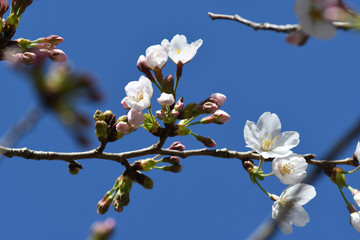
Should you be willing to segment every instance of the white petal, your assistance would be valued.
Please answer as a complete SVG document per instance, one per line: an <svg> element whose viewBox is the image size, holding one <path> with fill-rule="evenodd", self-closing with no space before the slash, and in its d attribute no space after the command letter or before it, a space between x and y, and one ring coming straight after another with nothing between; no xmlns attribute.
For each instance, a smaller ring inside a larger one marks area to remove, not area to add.
<svg viewBox="0 0 360 240"><path fill-rule="evenodd" d="M300 205L298 204L296 204L289 209L287 214L289 215L290 219L291 222L295 225L299 227L302 227L306 225L310 220L309 216L305 209Z"/></svg>
<svg viewBox="0 0 360 240"><path fill-rule="evenodd" d="M251 148L256 151L259 151L260 147L259 136L259 131L257 127L254 122L250 121L247 121L245 126L244 129L244 138L247 145L247 147Z"/></svg>
<svg viewBox="0 0 360 240"><path fill-rule="evenodd" d="M281 124L280 120L276 114L275 113L265 112L260 117L257 123L257 127L259 128L260 132L260 136L265 136L266 134L270 135L271 134L274 138L280 133L281 129Z"/></svg>
<svg viewBox="0 0 360 240"><path fill-rule="evenodd" d="M352 214L351 212L350 219L351 224L359 233L360 231L360 217L359 212L353 212Z"/></svg>
<svg viewBox="0 0 360 240"><path fill-rule="evenodd" d="M282 221L276 220L277 223L280 229L284 234L288 234L292 233L292 227L291 223L286 221Z"/></svg>
<svg viewBox="0 0 360 240"><path fill-rule="evenodd" d="M310 185L301 183L299 183L294 185L293 185L284 190L283 194L285 195L283 196L288 196L287 200L295 200L298 204L303 205L305 204L316 196L316 192L314 187Z"/></svg>
<svg viewBox="0 0 360 240"><path fill-rule="evenodd" d="M299 138L299 133L295 131L286 131L279 134L281 135L278 135L278 138L276 142L277 146L285 146L289 148L287 149L290 149L298 145L300 141Z"/></svg>

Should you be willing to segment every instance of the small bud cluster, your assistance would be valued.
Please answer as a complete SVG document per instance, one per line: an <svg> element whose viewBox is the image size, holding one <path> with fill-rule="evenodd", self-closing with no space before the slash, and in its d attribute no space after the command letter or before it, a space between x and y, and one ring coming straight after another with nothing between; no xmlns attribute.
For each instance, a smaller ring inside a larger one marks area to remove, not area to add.
<svg viewBox="0 0 360 240"><path fill-rule="evenodd" d="M117 131L117 122L120 120L116 120L116 115L114 114L109 110L108 110L103 113L102 111L98 110L97 110L94 115L93 117L95 122L95 134L100 142L105 143L109 142L113 142L117 140L122 138L123 134L122 133Z"/></svg>
<svg viewBox="0 0 360 240"><path fill-rule="evenodd" d="M13 41L17 44L9 48L6 52L6 58L15 64L22 63L27 64L25 65L39 64L43 63L46 58L48 58L54 62L66 62L67 58L66 54L61 50L56 48L56 45L64 41L60 36L52 35L51 36L37 39L33 41L26 39L21 38Z"/></svg>

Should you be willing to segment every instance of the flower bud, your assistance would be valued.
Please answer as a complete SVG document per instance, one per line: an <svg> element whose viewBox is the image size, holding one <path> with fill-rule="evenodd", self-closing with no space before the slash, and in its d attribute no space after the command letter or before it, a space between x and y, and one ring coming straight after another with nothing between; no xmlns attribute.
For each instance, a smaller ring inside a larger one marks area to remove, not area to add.
<svg viewBox="0 0 360 240"><path fill-rule="evenodd" d="M157 100L160 105L165 106L171 106L175 102L173 94L169 94L164 92L162 93L161 94L161 95Z"/></svg>
<svg viewBox="0 0 360 240"><path fill-rule="evenodd" d="M132 125L132 127L136 129L140 127L144 122L144 115L142 111L139 112L139 111L135 109L131 109L128 113L127 115L128 117L128 123Z"/></svg>
<svg viewBox="0 0 360 240"><path fill-rule="evenodd" d="M108 131L107 123L105 121L101 120L95 122L95 134L99 140L101 142L106 140L108 136L108 134L107 129Z"/></svg>
<svg viewBox="0 0 360 240"><path fill-rule="evenodd" d="M156 166L158 162L152 159L146 159L144 160L135 161L134 163L134 167L138 170L144 171L148 171L152 169Z"/></svg>
<svg viewBox="0 0 360 240"><path fill-rule="evenodd" d="M119 132L124 135L129 134L131 131L131 125L129 123L125 122L119 122L116 126L116 131Z"/></svg>
<svg viewBox="0 0 360 240"><path fill-rule="evenodd" d="M174 107L174 110L177 111L182 110L184 106L183 99L183 97L181 97L177 102Z"/></svg>
<svg viewBox="0 0 360 240"><path fill-rule="evenodd" d="M142 55L138 58L137 65L138 69L145 74L150 81L155 82L155 79L151 73L148 66L147 67L146 61L146 57L143 55Z"/></svg>
<svg viewBox="0 0 360 240"><path fill-rule="evenodd" d="M152 189L153 187L153 180L145 175L139 172L136 172L135 178L134 180L141 185L146 189Z"/></svg>
<svg viewBox="0 0 360 240"><path fill-rule="evenodd" d="M110 235L111 235L115 228L115 220L111 218L107 218L104 222L95 222L91 227L91 237L89 237L89 239L94 240L105 240L109 239Z"/></svg>
<svg viewBox="0 0 360 240"><path fill-rule="evenodd" d="M167 63L168 55L164 48L160 45L155 45L148 47L146 51L146 55L145 59L147 67L153 70L158 69L162 69L165 65Z"/></svg>
<svg viewBox="0 0 360 240"><path fill-rule="evenodd" d="M123 207L121 203L119 198L115 198L113 202L112 203L114 210L120 213L121 212L123 211Z"/></svg>
<svg viewBox="0 0 360 240"><path fill-rule="evenodd" d="M355 188L352 192L355 204L359 207L360 207L360 191L356 189Z"/></svg>
<svg viewBox="0 0 360 240"><path fill-rule="evenodd" d="M286 40L289 44L297 46L301 46L305 44L307 41L309 37L310 36L306 34L302 31L292 31L286 36Z"/></svg>
<svg viewBox="0 0 360 240"><path fill-rule="evenodd" d="M163 120L166 116L166 112L162 110L158 110L157 112L156 110L156 116L159 120Z"/></svg>
<svg viewBox="0 0 360 240"><path fill-rule="evenodd" d="M217 104L218 108L219 108L223 105L226 100L226 96L224 94L218 93L214 93L210 95L209 99L216 104Z"/></svg>
<svg viewBox="0 0 360 240"><path fill-rule="evenodd" d="M173 164L175 165L168 166L164 166L163 165L162 170L167 171L174 172L172 173L177 173L181 171L182 170L182 166L179 164Z"/></svg>
<svg viewBox="0 0 360 240"><path fill-rule="evenodd" d="M218 107L215 103L209 102L204 102L206 103L197 105L196 109L200 114L207 113L214 113L218 108Z"/></svg>
<svg viewBox="0 0 360 240"><path fill-rule="evenodd" d="M171 150L183 151L185 150L185 146L179 142L175 142L173 143L166 149Z"/></svg>
<svg viewBox="0 0 360 240"><path fill-rule="evenodd" d="M58 45L59 44L65 41L64 40L62 37L55 35L50 35L50 36L42 38L36 39L38 40L33 41L33 43L48 43L52 46Z"/></svg>
<svg viewBox="0 0 360 240"><path fill-rule="evenodd" d="M109 207L112 202L113 198L113 195L109 196L105 195L104 198L99 201L97 205L97 213L101 215L107 212Z"/></svg>
<svg viewBox="0 0 360 240"><path fill-rule="evenodd" d="M192 133L193 137L194 135L196 139L204 144L205 146L210 147L216 147L216 144L214 140L208 137L205 137Z"/></svg>
<svg viewBox="0 0 360 240"><path fill-rule="evenodd" d="M344 173L344 170L339 167L329 167L325 169L324 168L325 173L331 178L331 180L341 188L345 186L346 186L345 180L346 181Z"/></svg>
<svg viewBox="0 0 360 240"><path fill-rule="evenodd" d="M174 89L174 79L172 75L167 75L169 76L165 77L164 81L162 83L162 91L164 91L166 93L173 93Z"/></svg>
<svg viewBox="0 0 360 240"><path fill-rule="evenodd" d="M104 113L104 114L106 121L107 122L111 122L109 121L113 118L113 114L112 111L108 110L107 109Z"/></svg>
<svg viewBox="0 0 360 240"><path fill-rule="evenodd" d="M180 125L180 124L179 122L178 127L175 132L177 136L178 135L181 136L185 136L190 134L192 133L190 129L189 129L184 126Z"/></svg>
<svg viewBox="0 0 360 240"><path fill-rule="evenodd" d="M179 164L180 162L180 160L178 156L169 156L171 157L166 157L161 160L163 162L169 163L175 165L175 164Z"/></svg>
<svg viewBox="0 0 360 240"><path fill-rule="evenodd" d="M68 170L71 175L77 175L79 173L79 169L82 169L83 168L82 165L75 161L70 161L68 164Z"/></svg>
<svg viewBox="0 0 360 240"><path fill-rule="evenodd" d="M105 120L105 117L103 113L101 112L103 111L97 110L94 115L93 117L95 121L100 120Z"/></svg>
<svg viewBox="0 0 360 240"><path fill-rule="evenodd" d="M9 5L7 1L8 0L0 0L0 19L2 18L4 14L8 11L9 7Z"/></svg>
<svg viewBox="0 0 360 240"><path fill-rule="evenodd" d="M353 227L359 232L360 232L360 216L359 212L354 212L350 214L350 222Z"/></svg>
<svg viewBox="0 0 360 240"><path fill-rule="evenodd" d="M199 121L202 122L200 123L206 124L210 123L223 124L227 122L230 118L230 115L225 112L226 111L220 110L216 110L212 115L205 117Z"/></svg>

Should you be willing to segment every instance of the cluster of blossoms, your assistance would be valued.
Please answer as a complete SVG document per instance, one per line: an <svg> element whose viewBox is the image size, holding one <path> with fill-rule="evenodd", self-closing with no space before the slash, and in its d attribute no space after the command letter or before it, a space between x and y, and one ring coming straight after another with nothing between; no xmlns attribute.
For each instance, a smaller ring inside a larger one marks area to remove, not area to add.
<svg viewBox="0 0 360 240"><path fill-rule="evenodd" d="M21 17L27 8L32 4L33 0L12 0L11 4L9 7L7 0L0 0L0 60L7 60L16 63L23 63L29 65L40 63L47 58L55 62L66 62L67 57L63 51L56 48L56 45L64 41L64 39L55 35L38 39L33 41L21 38L11 41L11 39L14 35L21 19ZM5 19L3 19L4 14L8 11L10 6L11 7L9 16Z"/></svg>
<svg viewBox="0 0 360 240"><path fill-rule="evenodd" d="M292 152L291 149L297 146L299 142L299 134L294 131L281 132L281 124L277 114L266 112L260 116L257 124L251 121L247 121L244 130L244 136L247 146L259 154L261 158L261 164L257 167L252 166L251 169L248 169L253 181L257 183L257 179L262 180L265 175L262 174L261 165L265 159L272 159L272 174L278 177L281 182L289 185L279 197L273 194L267 193L271 199L275 201L272 207L272 216L278 224L283 233L288 234L292 232L292 224L301 227L306 225L310 220L308 215L302 206L315 197L316 192L313 186L300 183L307 176L306 169L308 164L303 157Z"/></svg>
<svg viewBox="0 0 360 240"><path fill-rule="evenodd" d="M301 31L292 32L288 35L287 40L290 44L297 45L301 45L305 43L309 36L313 36L320 39L329 39L335 36L336 32L335 22L341 23L342 22L346 22L346 23L355 21L357 15L349 9L341 0L297 0L295 4L295 11L299 19L299 23L301 27Z"/></svg>
<svg viewBox="0 0 360 240"><path fill-rule="evenodd" d="M171 41L165 39L159 44L148 47L145 53L138 58L137 67L144 75L140 76L139 80L130 82L125 86L126 96L121 102L122 106L128 111L127 115L119 118L115 129L120 133L124 135L128 134L142 126L154 135L159 136L165 131L160 125L156 119L163 121L168 130L168 136L185 135L191 134L199 141L209 147L217 146L211 138L203 137L192 132L188 127L195 124L206 124L210 123L223 124L227 122L230 118L229 114L219 109L222 106L226 99L225 95L218 93L211 94L210 97L197 104L193 103L185 105L181 97L176 102L176 92L182 73L183 65L189 62L196 54L203 41L200 39L189 44L184 35L175 35ZM152 115L151 108L151 99L154 93L153 84L160 90L160 95L156 101L161 105L161 109L156 111L156 118ZM169 57L177 66L175 78L171 75L164 77L162 71L168 60ZM196 122L192 122L195 118L202 114L212 114ZM143 113L144 109L148 109L149 113ZM178 124L175 123L180 120Z"/></svg>
<svg viewBox="0 0 360 240"><path fill-rule="evenodd" d="M109 142L113 142L134 131L141 127L156 136L164 139L168 137L192 135L207 147L215 147L216 143L213 139L196 134L188 127L197 124L207 124L211 123L220 124L226 123L230 118L229 114L219 108L226 102L226 96L220 93L214 93L204 100L198 103L192 103L185 105L181 96L176 102L177 87L182 74L183 65L189 62L196 55L198 48L203 44L201 39L189 44L185 36L176 34L170 42L166 38L160 44L151 46L146 50L146 54L139 57L137 64L138 69L144 74L136 81L129 82L125 88L126 96L121 100L121 105L127 110L127 114L118 118L109 110L102 112L98 110L94 113L95 127L95 133L103 148ZM175 156L164 156L158 155L154 157L136 161L129 165L113 186L98 203L97 208L99 214L104 214L111 204L117 212L121 212L129 203L129 196L131 188L133 182L140 184L146 189L153 189L153 180L141 172L158 169L175 173L180 172L182 168L179 157ZM177 66L175 80L171 74L164 77L162 71L169 57ZM160 93L156 101L160 104L160 108L153 116L151 99L154 93L153 84L159 89ZM185 146L178 142L174 142L167 150L184 151ZM192 122L198 117L207 114L197 122ZM163 121L163 127L158 121ZM145 109L149 113L144 113Z"/></svg>

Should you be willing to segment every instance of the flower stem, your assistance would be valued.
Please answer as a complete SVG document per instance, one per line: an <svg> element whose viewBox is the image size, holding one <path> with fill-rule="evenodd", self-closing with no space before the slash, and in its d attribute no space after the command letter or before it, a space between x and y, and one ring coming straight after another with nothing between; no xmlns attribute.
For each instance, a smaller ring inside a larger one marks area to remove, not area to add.
<svg viewBox="0 0 360 240"><path fill-rule="evenodd" d="M186 122L185 126L191 126L188 124L196 118L194 117L190 117L192 118L189 118ZM193 124L192 123L192 125L193 125Z"/></svg>
<svg viewBox="0 0 360 240"><path fill-rule="evenodd" d="M350 204L343 193L342 189L338 186L338 188L343 198L347 205L349 205Z"/></svg>
<svg viewBox="0 0 360 240"><path fill-rule="evenodd" d="M255 175L259 170L260 172L262 165L264 161L264 159L261 155L260 158L260 162L257 169L254 171Z"/></svg>
<svg viewBox="0 0 360 240"><path fill-rule="evenodd" d="M151 106L147 108L149 113L151 117L152 123L154 118L154 117L151 110Z"/></svg>
<svg viewBox="0 0 360 240"><path fill-rule="evenodd" d="M254 178L255 182L258 186L265 194L271 198L271 194L266 191L259 183L256 178Z"/></svg>
<svg viewBox="0 0 360 240"><path fill-rule="evenodd" d="M187 127L201 123L202 122L193 122L195 123L187 124L186 125Z"/></svg>
<svg viewBox="0 0 360 240"><path fill-rule="evenodd" d="M354 169L350 171L345 171L342 173L346 174L350 174L355 172L359 170L360 169L360 165L358 166Z"/></svg>
<svg viewBox="0 0 360 240"><path fill-rule="evenodd" d="M265 174L261 174L262 178L263 177L273 176L274 174L272 171L271 173Z"/></svg>

